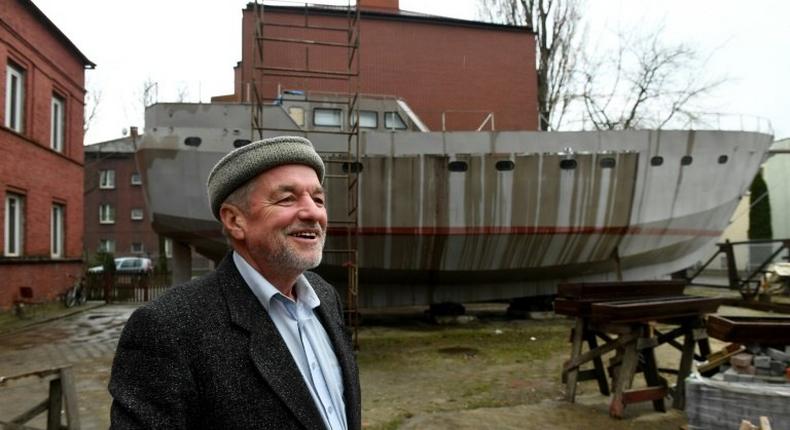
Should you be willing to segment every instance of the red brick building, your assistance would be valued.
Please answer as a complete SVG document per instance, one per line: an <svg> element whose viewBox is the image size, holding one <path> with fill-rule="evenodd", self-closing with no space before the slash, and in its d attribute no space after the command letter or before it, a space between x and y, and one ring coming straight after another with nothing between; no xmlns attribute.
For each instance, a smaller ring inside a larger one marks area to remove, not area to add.
<svg viewBox="0 0 790 430"><path fill-rule="evenodd" d="M62 32L29 0L5 0L0 8L0 100L0 192L2 199L0 214L3 227L0 231L0 309L8 309L19 296L21 287L30 287L35 299L52 299L66 290L82 270L83 206L83 151L84 69L95 67Z"/></svg>
<svg viewBox="0 0 790 430"><path fill-rule="evenodd" d="M534 33L525 27L490 24L432 16L401 11L397 0L361 0L360 46L356 55L359 60L359 92L370 94L396 95L404 99L431 130L441 130L443 112L447 130L475 130L490 111L494 113L496 130L537 130L538 124L536 59ZM257 46L254 36L257 15L252 4L243 13L242 39L243 43L242 60L236 67L235 100L252 101L253 80L261 83L265 97L276 97L278 87L285 89L346 92L349 85L340 80L293 77L297 73L267 74L261 79L255 58ZM264 35L271 38L292 39L308 39L347 44L347 33L324 29L349 27L345 10L311 7L308 14L300 7L266 7L263 12ZM308 67L313 70L343 70L348 57L347 48L322 45L308 45L267 41L263 45L264 65L292 69ZM305 21L309 26L325 28L304 29Z"/></svg>
<svg viewBox="0 0 790 430"><path fill-rule="evenodd" d="M159 238L152 228L145 202L141 176L137 169L134 156L135 148L132 136L85 146L85 181L84 244L86 255L90 258L99 250L112 253L116 256L144 256L156 260L159 254Z"/></svg>

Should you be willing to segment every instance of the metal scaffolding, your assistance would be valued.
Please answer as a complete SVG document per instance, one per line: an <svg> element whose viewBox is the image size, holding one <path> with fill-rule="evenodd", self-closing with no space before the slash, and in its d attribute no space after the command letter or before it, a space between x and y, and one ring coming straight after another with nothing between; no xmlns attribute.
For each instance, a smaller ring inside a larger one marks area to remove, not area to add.
<svg viewBox="0 0 790 430"><path fill-rule="evenodd" d="M306 81L331 80L344 89L345 105L349 120L340 130L326 133L346 135L345 151L319 152L327 167L324 184L328 191L336 187L345 187L347 197L344 202L329 201L329 205L346 204L341 216L328 219L328 232L344 235L344 246L325 247L324 253L340 255L347 273L346 316L348 325L352 328L355 347L358 346L358 328L359 322L358 299L359 292L356 235L358 220L360 158L359 153L359 74L360 12L356 3L349 0L345 6L317 6L306 3L277 1L278 5L285 3L287 7L264 5L263 0L256 0L254 6L254 62L251 83L251 138L262 138L273 133L289 131L267 122L264 106L279 102L280 84L274 96L265 94L264 84L276 82L280 79L300 78ZM302 56L302 64L297 65L277 53L277 47L287 46L291 51L303 48L298 54ZM275 19L266 11L278 10L282 11L287 8L290 15L302 14L299 19ZM329 68L322 62L329 55L343 67ZM305 101L312 102L308 86ZM340 63L339 52L344 56ZM331 12L329 20L326 12Z"/></svg>

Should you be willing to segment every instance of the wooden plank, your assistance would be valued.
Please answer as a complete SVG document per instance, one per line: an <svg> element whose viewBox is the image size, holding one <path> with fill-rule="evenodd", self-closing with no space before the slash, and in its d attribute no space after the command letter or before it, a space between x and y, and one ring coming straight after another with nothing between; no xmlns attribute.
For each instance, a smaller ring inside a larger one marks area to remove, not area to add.
<svg viewBox="0 0 790 430"><path fill-rule="evenodd" d="M685 379L690 375L694 355L695 343L692 330L690 328L684 339L683 348L675 388L673 395L673 408L682 410L685 409Z"/></svg>
<svg viewBox="0 0 790 430"><path fill-rule="evenodd" d="M63 394L63 399L66 413L67 425L68 429L81 429L79 416L78 399L71 367L61 368L60 377Z"/></svg>
<svg viewBox="0 0 790 430"><path fill-rule="evenodd" d="M19 415L11 420L11 424L21 425L26 423L42 413L42 412L46 411L49 403L47 398L35 406Z"/></svg>
<svg viewBox="0 0 790 430"><path fill-rule="evenodd" d="M668 393L667 387L656 386L658 387L651 387L635 389L625 390L623 394L623 402L625 405L647 401L651 401L655 404L659 401L663 405L663 401ZM665 409L655 409L658 411L665 412Z"/></svg>
<svg viewBox="0 0 790 430"><path fill-rule="evenodd" d="M613 393L609 409L610 416L617 418L622 418L625 406L624 397L625 390L631 386L638 361L638 352L636 348L636 342L630 342L624 349L622 362L618 369L616 378L613 385Z"/></svg>
<svg viewBox="0 0 790 430"><path fill-rule="evenodd" d="M758 343L784 345L790 344L790 318L784 317L726 317L718 315L709 315L707 323L707 335L723 341L738 343Z"/></svg>
<svg viewBox="0 0 790 430"><path fill-rule="evenodd" d="M566 283L558 285L558 296L573 299L601 299L605 300L642 297L653 297L675 295L682 295L687 282L680 280L670 280L668 281L641 281L578 283Z"/></svg>
<svg viewBox="0 0 790 430"><path fill-rule="evenodd" d="M583 336L586 325L583 318L576 318L575 327L573 333L571 352L571 362L578 360L581 353ZM578 365L566 368L567 373L566 396L566 400L572 403L575 402L575 398L578 370Z"/></svg>
<svg viewBox="0 0 790 430"><path fill-rule="evenodd" d="M50 381L47 414L47 430L60 430L61 426L62 393L62 383L61 379L57 378Z"/></svg>
<svg viewBox="0 0 790 430"><path fill-rule="evenodd" d="M651 388L661 390L662 396L648 399L653 401L653 406L655 411L666 412L664 397L666 397L667 391L667 387L658 372L654 349L647 349L641 351L644 362L643 370L646 383ZM629 401L624 398L624 401L627 405Z"/></svg>
<svg viewBox="0 0 790 430"><path fill-rule="evenodd" d="M594 350L590 350L574 359L572 358L565 366L566 370L570 371L570 370L579 366L591 360L596 357L599 357L617 348L620 348L629 343L634 342L634 347L636 346L634 341L637 337L637 335L633 333L625 334L617 338L614 342L608 343L599 347Z"/></svg>
<svg viewBox="0 0 790 430"><path fill-rule="evenodd" d="M599 392L603 395L607 396L610 394L606 375L602 360L600 356L598 356L593 358L594 367L593 372L599 385ZM594 350L598 348L596 337L594 333L587 331L586 336L588 344L589 350Z"/></svg>

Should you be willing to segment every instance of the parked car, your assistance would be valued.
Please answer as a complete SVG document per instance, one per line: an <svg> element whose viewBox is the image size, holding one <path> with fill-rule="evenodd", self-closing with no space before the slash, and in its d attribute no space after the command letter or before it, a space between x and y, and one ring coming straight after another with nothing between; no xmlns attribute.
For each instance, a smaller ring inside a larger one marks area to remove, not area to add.
<svg viewBox="0 0 790 430"><path fill-rule="evenodd" d="M153 264L151 259L142 257L120 257L114 259L116 273L149 273L153 271ZM88 273L102 273L104 269L100 264L99 266L95 266L88 269Z"/></svg>

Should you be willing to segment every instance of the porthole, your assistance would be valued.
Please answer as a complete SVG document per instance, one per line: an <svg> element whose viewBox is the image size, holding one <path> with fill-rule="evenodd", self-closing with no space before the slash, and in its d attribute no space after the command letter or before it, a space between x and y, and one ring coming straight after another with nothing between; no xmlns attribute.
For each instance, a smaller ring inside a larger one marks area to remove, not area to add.
<svg viewBox="0 0 790 430"><path fill-rule="evenodd" d="M188 146L190 146L197 147L201 145L202 141L201 137L196 137L192 136L194 137L188 137L184 140L184 144Z"/></svg>
<svg viewBox="0 0 790 430"><path fill-rule="evenodd" d="M577 165L577 161L574 159L564 159L560 161L560 168L563 170L571 170L576 169Z"/></svg>
<svg viewBox="0 0 790 430"><path fill-rule="evenodd" d="M464 161L453 161L448 164L448 167L449 171L454 172L466 172L468 169L468 164Z"/></svg>
<svg viewBox="0 0 790 430"><path fill-rule="evenodd" d="M235 139L233 143L234 148L239 148L244 146L250 143L250 140L248 139Z"/></svg>
<svg viewBox="0 0 790 430"><path fill-rule="evenodd" d="M720 164L724 164L728 162L728 156L726 155L720 155L718 158L718 163Z"/></svg>
<svg viewBox="0 0 790 430"><path fill-rule="evenodd" d="M344 162L342 165L342 169L343 173L358 173L362 172L363 168L363 167L362 163L358 162L351 162L353 163Z"/></svg>
<svg viewBox="0 0 790 430"><path fill-rule="evenodd" d="M683 166L687 166L692 164L693 159L691 156L687 155L681 158L681 165Z"/></svg>
<svg viewBox="0 0 790 430"><path fill-rule="evenodd" d="M605 157L607 158L602 158L599 162L600 167L603 168L614 168L616 165L616 161L614 158L610 157Z"/></svg>
<svg viewBox="0 0 790 430"><path fill-rule="evenodd" d="M664 161L663 157L659 156L655 156L651 158L650 162L651 166L660 166L662 165Z"/></svg>
<svg viewBox="0 0 790 430"><path fill-rule="evenodd" d="M500 160L502 161L497 161L495 165L496 170L501 171L510 171L514 169L515 165L514 161L508 160Z"/></svg>

